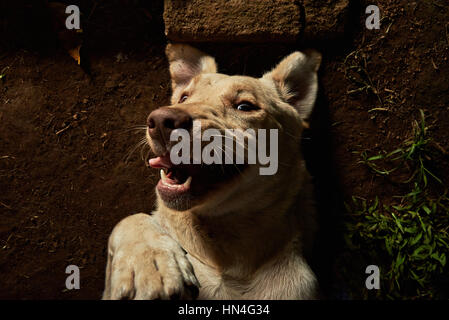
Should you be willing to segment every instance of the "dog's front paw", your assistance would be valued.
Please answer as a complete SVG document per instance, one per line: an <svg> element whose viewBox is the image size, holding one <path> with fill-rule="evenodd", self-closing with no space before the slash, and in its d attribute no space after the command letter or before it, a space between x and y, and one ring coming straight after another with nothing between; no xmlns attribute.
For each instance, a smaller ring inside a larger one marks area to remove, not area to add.
<svg viewBox="0 0 449 320"><path fill-rule="evenodd" d="M138 300L145 299L193 299L198 296L199 284L194 274L193 267L187 258L183 249L169 235L157 233L152 227L145 230L145 237L151 236L151 241L146 241L142 238L138 241L127 241L127 233L139 231L129 229L122 223L112 234L109 242L108 253L108 260L106 270L106 284L103 299L134 299Z"/></svg>
<svg viewBox="0 0 449 320"><path fill-rule="evenodd" d="M183 252L182 253L145 247L141 244L136 244L132 248L127 246L114 254L110 267L110 299L192 299L197 297L199 284L193 272L193 268Z"/></svg>

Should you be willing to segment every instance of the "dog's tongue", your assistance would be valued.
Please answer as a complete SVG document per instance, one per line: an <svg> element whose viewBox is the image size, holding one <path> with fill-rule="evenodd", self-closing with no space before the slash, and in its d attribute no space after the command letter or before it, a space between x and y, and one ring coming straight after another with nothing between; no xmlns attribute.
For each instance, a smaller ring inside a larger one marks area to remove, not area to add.
<svg viewBox="0 0 449 320"><path fill-rule="evenodd" d="M151 158L149 161L149 165L154 168L171 168L172 166L172 164L170 160L170 156L168 152L166 155L157 157L155 158Z"/></svg>

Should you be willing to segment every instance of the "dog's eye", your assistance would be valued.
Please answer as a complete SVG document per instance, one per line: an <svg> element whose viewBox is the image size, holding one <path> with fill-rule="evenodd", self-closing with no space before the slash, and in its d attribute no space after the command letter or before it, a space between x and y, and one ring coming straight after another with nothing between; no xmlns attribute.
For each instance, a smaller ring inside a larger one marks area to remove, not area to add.
<svg viewBox="0 0 449 320"><path fill-rule="evenodd" d="M183 94L179 100L179 103L182 103L186 101L188 97L188 95L187 94Z"/></svg>
<svg viewBox="0 0 449 320"><path fill-rule="evenodd" d="M253 103L247 102L241 102L243 103L239 103L236 107L237 110L247 112L255 110L258 110L259 108L258 106L251 104Z"/></svg>

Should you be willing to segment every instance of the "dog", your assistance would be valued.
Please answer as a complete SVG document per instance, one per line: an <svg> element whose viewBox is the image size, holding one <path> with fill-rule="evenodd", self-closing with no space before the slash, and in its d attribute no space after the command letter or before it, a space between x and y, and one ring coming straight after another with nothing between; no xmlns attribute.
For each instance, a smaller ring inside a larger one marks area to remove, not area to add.
<svg viewBox="0 0 449 320"><path fill-rule="evenodd" d="M157 201L156 210L150 214L139 213L128 217L117 224L109 237L104 299L319 299L318 282L306 259L310 253L317 230L312 181L306 168L300 145L302 133L315 104L318 88L318 71L322 57L317 51L294 52L283 59L276 67L259 78L244 76L231 76L218 73L214 58L190 46L183 44L168 44L166 50L172 85L171 105L159 108L150 113L147 122L146 138L155 156L147 162L150 166L161 170L161 178L156 187ZM170 137L174 130L183 129L192 134L192 125L195 121L201 123L201 130L216 129L220 132L228 128L249 129L278 129L278 149L279 165L276 174L260 175L260 164L192 165L176 165L171 162L169 152L175 143Z"/></svg>

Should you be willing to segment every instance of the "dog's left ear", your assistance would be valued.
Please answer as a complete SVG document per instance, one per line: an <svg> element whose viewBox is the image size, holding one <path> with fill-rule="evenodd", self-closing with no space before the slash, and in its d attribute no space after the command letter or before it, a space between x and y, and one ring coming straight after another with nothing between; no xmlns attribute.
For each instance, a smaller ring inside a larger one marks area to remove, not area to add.
<svg viewBox="0 0 449 320"><path fill-rule="evenodd" d="M176 103L179 99L184 89L190 82L192 78L201 73L217 73L217 67L214 58L188 45L182 44L168 44L166 48L166 54L169 64L172 86L172 103Z"/></svg>
<svg viewBox="0 0 449 320"><path fill-rule="evenodd" d="M300 116L303 120L307 119L311 113L316 99L318 88L318 81L317 72L321 63L321 54L316 51L311 50L303 52L294 52L285 58L270 72L264 74L263 78L268 79L272 79L275 83L283 99L294 107L299 112Z"/></svg>

